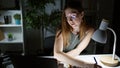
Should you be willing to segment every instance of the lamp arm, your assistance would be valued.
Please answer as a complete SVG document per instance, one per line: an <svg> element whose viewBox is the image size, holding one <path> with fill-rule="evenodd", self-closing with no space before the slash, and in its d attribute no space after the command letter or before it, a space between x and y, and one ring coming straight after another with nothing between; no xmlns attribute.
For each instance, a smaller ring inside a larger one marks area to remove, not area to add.
<svg viewBox="0 0 120 68"><path fill-rule="evenodd" d="M116 45L116 39L117 39L115 31L111 28L108 27L107 29L113 32L114 36L114 43L113 50L112 59L115 59L115 55Z"/></svg>

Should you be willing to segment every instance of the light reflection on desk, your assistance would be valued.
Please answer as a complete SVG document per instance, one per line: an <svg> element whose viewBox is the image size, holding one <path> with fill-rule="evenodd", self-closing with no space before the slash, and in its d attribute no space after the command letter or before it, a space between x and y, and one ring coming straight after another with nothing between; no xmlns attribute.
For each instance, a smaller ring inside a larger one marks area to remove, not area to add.
<svg viewBox="0 0 120 68"><path fill-rule="evenodd" d="M99 65L103 67L101 68L120 68L120 64L115 67L112 67L106 66L102 63L100 62L99 58L102 56L113 55L111 54L99 54L95 55L82 55L75 57L79 60L82 60L86 62L92 63L96 63L94 59L94 57L95 57L98 64ZM61 67L63 66L67 66L62 68L69 68L67 67L69 67L69 64L66 64L61 62L61 64L63 64ZM55 58L52 56L44 56L47 58ZM118 59L120 63L120 57L116 56ZM79 67L75 67L73 68L77 68Z"/></svg>

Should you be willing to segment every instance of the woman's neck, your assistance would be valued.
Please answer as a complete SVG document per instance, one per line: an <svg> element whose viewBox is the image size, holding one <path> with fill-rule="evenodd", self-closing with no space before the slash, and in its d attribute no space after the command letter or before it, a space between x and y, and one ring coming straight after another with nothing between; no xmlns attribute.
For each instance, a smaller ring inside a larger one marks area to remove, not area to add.
<svg viewBox="0 0 120 68"><path fill-rule="evenodd" d="M77 35L78 34L80 30L79 31L79 27L77 27L73 29L72 32L73 34Z"/></svg>

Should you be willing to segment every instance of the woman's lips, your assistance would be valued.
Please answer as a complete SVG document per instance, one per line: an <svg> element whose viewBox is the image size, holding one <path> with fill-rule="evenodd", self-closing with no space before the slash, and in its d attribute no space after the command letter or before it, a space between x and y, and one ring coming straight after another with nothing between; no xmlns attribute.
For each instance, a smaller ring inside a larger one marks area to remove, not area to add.
<svg viewBox="0 0 120 68"><path fill-rule="evenodd" d="M72 27L76 27L78 25L72 24L71 25Z"/></svg>

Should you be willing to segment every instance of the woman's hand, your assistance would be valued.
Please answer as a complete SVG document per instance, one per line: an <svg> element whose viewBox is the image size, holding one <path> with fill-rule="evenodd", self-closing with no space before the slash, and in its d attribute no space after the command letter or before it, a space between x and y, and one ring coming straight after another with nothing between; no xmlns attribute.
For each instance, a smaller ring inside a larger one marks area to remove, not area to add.
<svg viewBox="0 0 120 68"><path fill-rule="evenodd" d="M100 65L94 64L94 68L102 68Z"/></svg>

